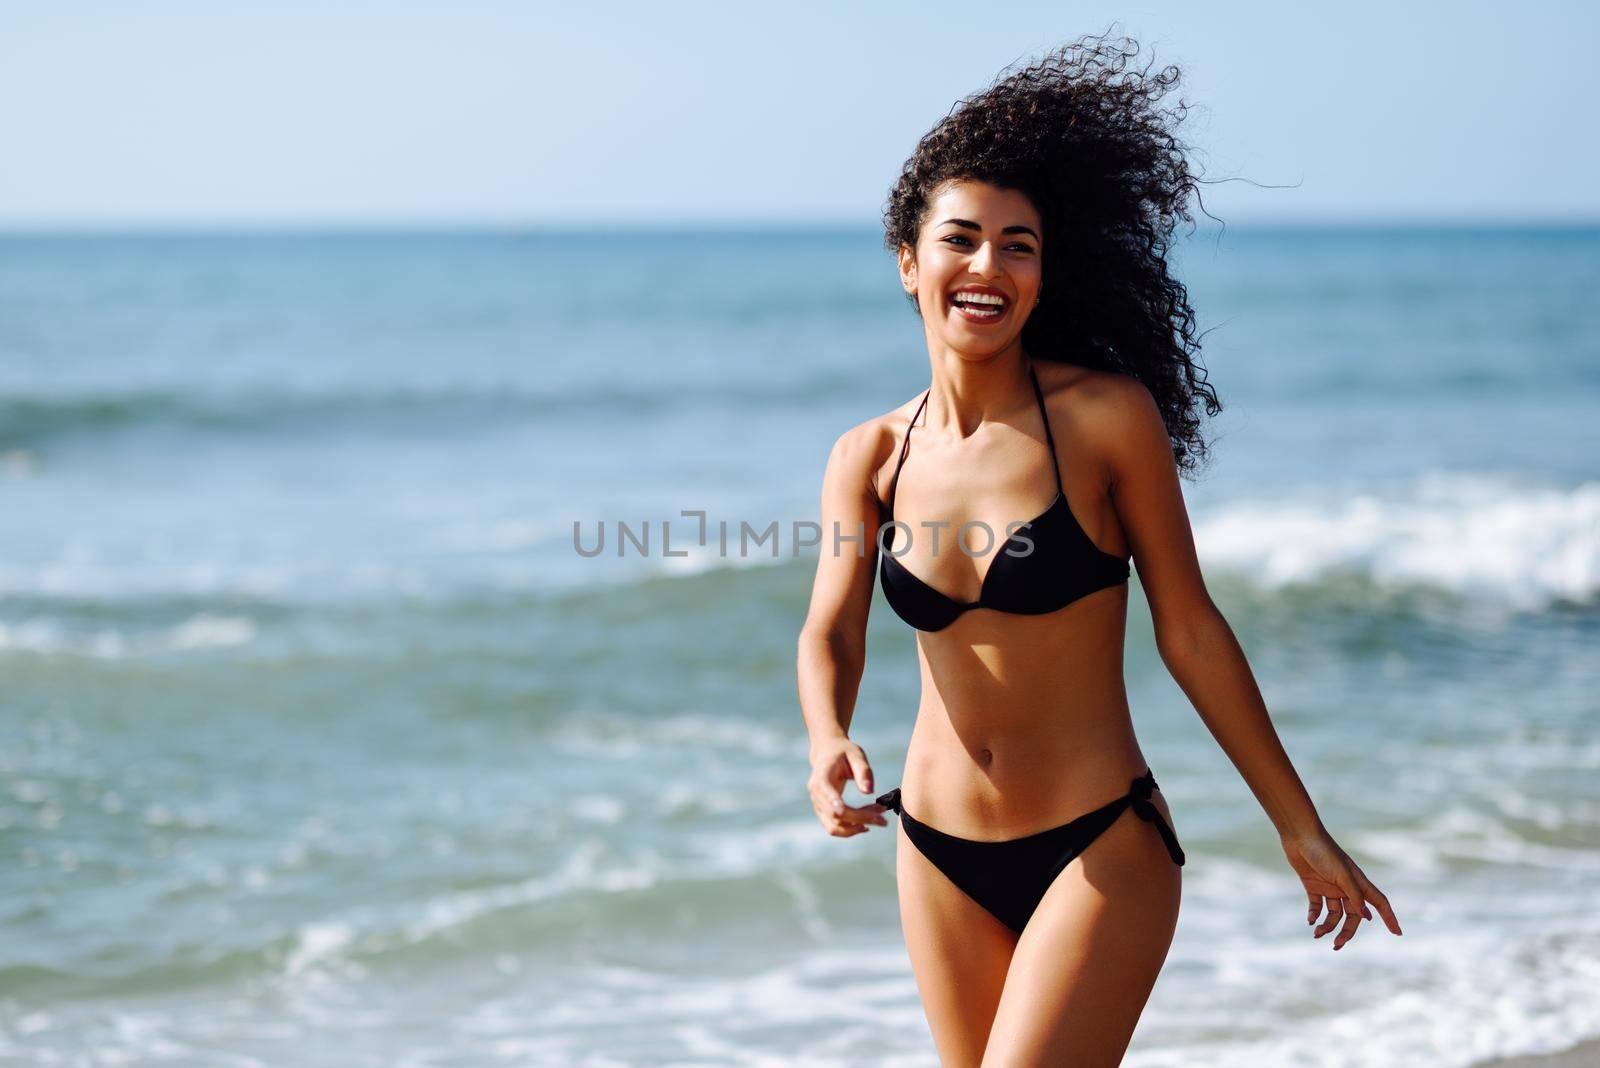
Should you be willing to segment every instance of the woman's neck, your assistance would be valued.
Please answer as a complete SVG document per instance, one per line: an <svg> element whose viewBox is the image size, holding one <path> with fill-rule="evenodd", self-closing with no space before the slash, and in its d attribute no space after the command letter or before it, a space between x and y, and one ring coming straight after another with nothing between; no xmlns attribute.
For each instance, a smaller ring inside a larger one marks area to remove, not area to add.
<svg viewBox="0 0 1600 1068"><path fill-rule="evenodd" d="M1019 347L981 362L952 357L934 361L931 390L924 425L957 438L970 437L984 422L1002 420L1023 404L1031 404L1033 387L1030 378L1030 360Z"/></svg>

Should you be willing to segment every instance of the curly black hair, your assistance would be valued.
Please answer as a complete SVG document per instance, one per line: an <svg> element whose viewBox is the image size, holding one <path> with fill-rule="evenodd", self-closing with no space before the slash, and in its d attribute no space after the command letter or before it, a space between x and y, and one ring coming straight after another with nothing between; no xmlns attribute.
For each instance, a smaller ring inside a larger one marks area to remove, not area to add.
<svg viewBox="0 0 1600 1068"><path fill-rule="evenodd" d="M976 180L1028 195L1044 223L1041 299L1023 327L1022 344L1030 356L1122 373L1140 380L1158 403L1180 470L1192 473L1206 454L1197 407L1214 417L1222 407L1197 358L1200 344L1186 288L1169 271L1168 256L1179 220L1194 223L1187 201L1201 181L1191 173L1184 144L1173 134L1189 105L1162 106L1162 98L1181 78L1176 65L1129 67L1140 51L1136 41L1107 34L1085 36L1012 73L1008 66L989 88L963 99L922 138L888 197L884 218L886 247L897 254L903 242L914 250L932 200L949 181Z"/></svg>

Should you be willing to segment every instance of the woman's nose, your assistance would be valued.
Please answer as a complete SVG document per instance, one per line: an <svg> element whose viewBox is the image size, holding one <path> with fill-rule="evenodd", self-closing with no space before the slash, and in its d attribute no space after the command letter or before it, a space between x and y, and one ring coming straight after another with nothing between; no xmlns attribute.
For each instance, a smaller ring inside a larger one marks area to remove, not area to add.
<svg viewBox="0 0 1600 1068"><path fill-rule="evenodd" d="M977 273L982 273L986 274L992 272L997 262L997 255L993 242L985 241L978 247L973 256L973 270Z"/></svg>

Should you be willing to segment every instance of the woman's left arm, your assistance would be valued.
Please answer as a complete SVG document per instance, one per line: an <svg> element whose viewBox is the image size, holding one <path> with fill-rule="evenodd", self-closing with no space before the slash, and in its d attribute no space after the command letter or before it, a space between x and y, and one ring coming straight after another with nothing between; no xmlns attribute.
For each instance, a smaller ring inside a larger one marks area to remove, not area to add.
<svg viewBox="0 0 1600 1068"><path fill-rule="evenodd" d="M1212 601L1203 580L1169 435L1153 397L1139 381L1118 374L1101 377L1088 422L1107 465L1112 504L1125 535L1151 612L1158 654L1217 742L1241 774L1278 831L1287 858L1307 887L1313 924L1326 897L1331 914L1317 937L1336 926L1343 911L1347 922L1334 943L1335 950L1353 935L1370 899L1395 935L1401 932L1386 899L1332 839L1282 745L1243 652L1230 626Z"/></svg>

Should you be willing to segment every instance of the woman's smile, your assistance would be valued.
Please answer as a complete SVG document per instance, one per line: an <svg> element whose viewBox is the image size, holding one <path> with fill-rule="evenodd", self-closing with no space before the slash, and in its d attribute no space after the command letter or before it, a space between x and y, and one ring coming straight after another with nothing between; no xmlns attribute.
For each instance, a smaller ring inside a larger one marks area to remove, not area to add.
<svg viewBox="0 0 1600 1068"><path fill-rule="evenodd" d="M990 324L1000 321L1009 312L1011 301L1002 294L988 287L963 287L952 296L951 306L964 319L972 323Z"/></svg>

